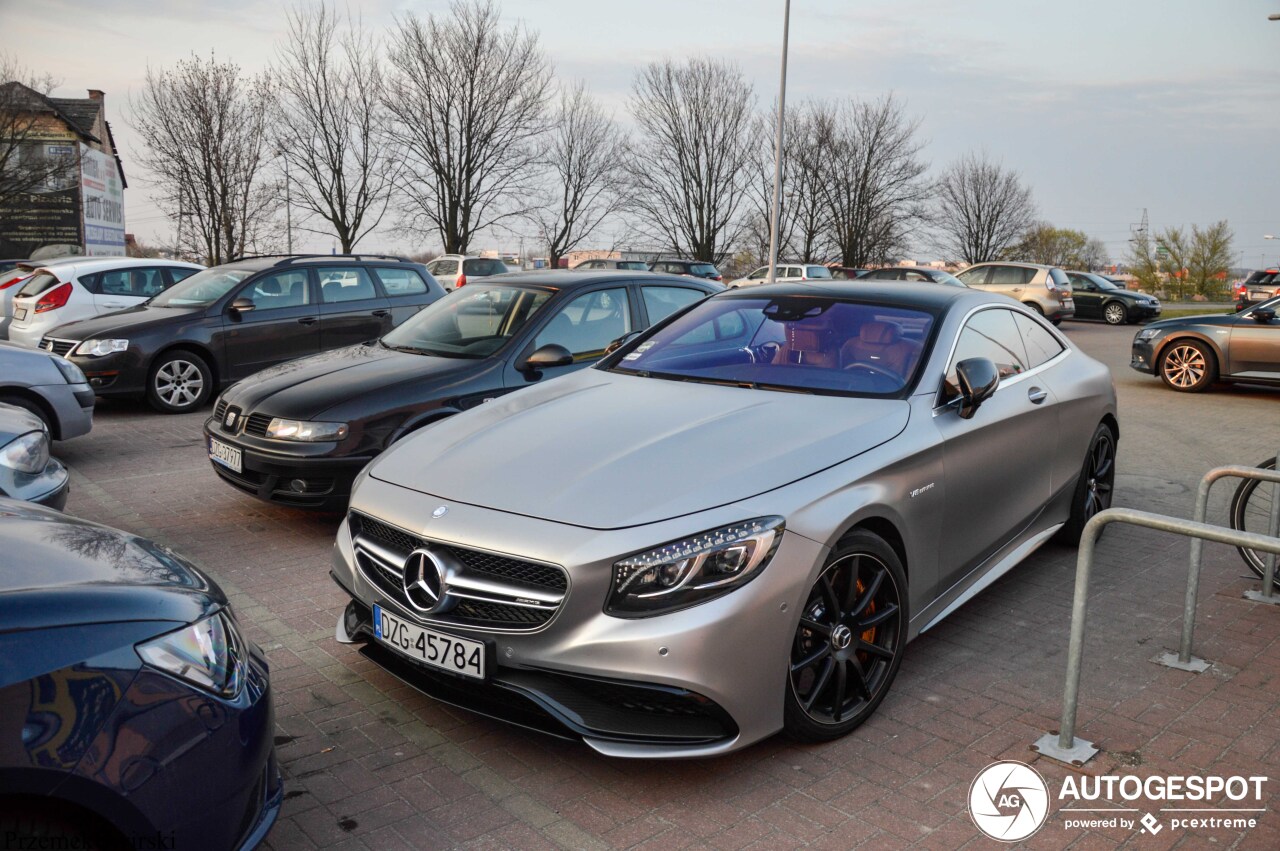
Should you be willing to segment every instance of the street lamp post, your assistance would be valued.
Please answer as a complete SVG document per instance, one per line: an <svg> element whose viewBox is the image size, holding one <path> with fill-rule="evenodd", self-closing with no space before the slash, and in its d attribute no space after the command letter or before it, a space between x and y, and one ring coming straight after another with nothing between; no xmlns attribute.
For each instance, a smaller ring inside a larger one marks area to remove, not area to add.
<svg viewBox="0 0 1280 851"><path fill-rule="evenodd" d="M783 165L785 101L788 52L790 0L785 0L784 15L784 23L778 110L776 121L775 150L775 167L770 214L770 241L767 283L773 284L776 280L776 269L779 247L779 226L781 195L781 185Z"/></svg>

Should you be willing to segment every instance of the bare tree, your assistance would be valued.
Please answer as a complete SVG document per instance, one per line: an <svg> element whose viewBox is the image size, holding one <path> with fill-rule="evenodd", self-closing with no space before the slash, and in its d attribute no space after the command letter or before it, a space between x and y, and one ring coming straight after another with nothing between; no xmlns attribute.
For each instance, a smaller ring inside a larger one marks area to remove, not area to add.
<svg viewBox="0 0 1280 851"><path fill-rule="evenodd" d="M1023 184L1018 173L990 160L986 155L970 152L950 165L935 185L936 206L932 220L940 236L942 250L951 257L970 264L998 259L1019 240L1034 220L1036 209L1030 188Z"/></svg>
<svg viewBox="0 0 1280 851"><path fill-rule="evenodd" d="M813 131L818 139L822 177L818 184L827 206L832 243L836 244L844 266L861 266L892 261L903 248L908 234L921 217L927 186L923 176L928 166L919 156L923 146L917 139L919 121L908 118L901 103L892 94L876 101L855 101L820 107L815 114Z"/></svg>
<svg viewBox="0 0 1280 851"><path fill-rule="evenodd" d="M296 192L293 197L306 211L325 222L326 228L315 232L335 235L344 253L350 253L361 239L376 228L385 216L398 164L385 142L386 112L383 102L383 74L374 40L359 21L341 20L330 5L299 5L288 13L289 31L275 72L281 101L277 147L288 160L288 178Z"/></svg>
<svg viewBox="0 0 1280 851"><path fill-rule="evenodd" d="M271 217L279 205L279 189L265 169L272 152L268 116L272 115L273 89L269 75L246 77L236 64L192 57L167 70L148 69L140 99L132 104L135 129L144 141L145 150L139 159L151 172L156 188L156 204L170 217L180 217L187 234L179 250L200 256L210 265L228 262L256 246L274 225Z"/></svg>
<svg viewBox="0 0 1280 851"><path fill-rule="evenodd" d="M634 79L631 110L638 129L627 166L637 225L667 249L690 258L715 263L727 256L738 236L740 211L752 173L751 160L757 141L751 132L752 88L741 71L730 64L697 58L679 65L670 60L645 66Z"/></svg>
<svg viewBox="0 0 1280 851"><path fill-rule="evenodd" d="M0 212L20 202L20 196L36 193L56 192L68 189L76 177L77 156L73 153L65 154L48 152L50 146L44 135L45 123L56 111L46 97L58 84L49 74L41 76L31 73L7 54L0 54ZM60 141L54 143L54 148L67 148L67 143Z"/></svg>
<svg viewBox="0 0 1280 851"><path fill-rule="evenodd" d="M546 127L551 70L535 35L517 26L502 28L499 7L491 0L470 3L454 0L447 15L429 14L424 21L411 13L399 20L391 35L389 56L393 71L388 80L385 103L392 116L391 137L405 167L398 182L404 202L403 228L412 233L438 235L446 253L464 253L478 232L528 214L527 195L541 155L538 145Z"/></svg>
<svg viewBox="0 0 1280 851"><path fill-rule="evenodd" d="M799 103L787 109L779 217L779 252L781 258L820 263L830 255L829 214L822 190L823 172L822 152L814 110L811 104ZM766 262L770 239L770 217L775 166L774 158L777 112L776 107L754 119L751 132L755 142L752 161L752 178L748 185L743 239L752 256Z"/></svg>
<svg viewBox="0 0 1280 851"><path fill-rule="evenodd" d="M549 182L545 202L537 205L530 213L530 220L547 252L550 268L557 268L561 258L593 236L603 223L613 217L622 209L624 198L619 185L624 142L617 125L592 97L581 82L561 92L560 103L548 139L546 157Z"/></svg>

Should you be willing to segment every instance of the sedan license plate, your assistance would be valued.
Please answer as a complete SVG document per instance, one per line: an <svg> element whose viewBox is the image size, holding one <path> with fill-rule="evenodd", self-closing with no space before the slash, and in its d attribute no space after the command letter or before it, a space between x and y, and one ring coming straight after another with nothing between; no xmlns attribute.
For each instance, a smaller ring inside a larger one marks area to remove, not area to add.
<svg viewBox="0 0 1280 851"><path fill-rule="evenodd" d="M238 473L242 473L242 451L238 448L223 443L213 438L209 438L209 456L212 461L222 465Z"/></svg>
<svg viewBox="0 0 1280 851"><path fill-rule="evenodd" d="M432 667L476 679L485 679L486 649L484 643L442 634L410 623L387 611L376 603L373 608L375 636L380 642L406 656Z"/></svg>
<svg viewBox="0 0 1280 851"><path fill-rule="evenodd" d="M27 315L27 308L17 308L14 315L16 320L21 321L25 319Z"/></svg>
<svg viewBox="0 0 1280 851"><path fill-rule="evenodd" d="M1250 298L1254 300L1265 300L1271 297L1270 291L1256 290L1250 292Z"/></svg>

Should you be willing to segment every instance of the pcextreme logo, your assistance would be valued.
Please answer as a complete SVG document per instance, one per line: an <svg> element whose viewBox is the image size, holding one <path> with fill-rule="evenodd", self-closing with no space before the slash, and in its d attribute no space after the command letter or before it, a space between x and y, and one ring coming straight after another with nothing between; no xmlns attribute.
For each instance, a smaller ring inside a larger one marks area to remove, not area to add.
<svg viewBox="0 0 1280 851"><path fill-rule="evenodd" d="M1042 776L1028 765L1015 761L1001 761L986 767L974 779L969 792L969 811L976 826L988 837L1003 842L1016 842L1030 837L1043 826L1049 811L1049 795L1047 786Z"/></svg>

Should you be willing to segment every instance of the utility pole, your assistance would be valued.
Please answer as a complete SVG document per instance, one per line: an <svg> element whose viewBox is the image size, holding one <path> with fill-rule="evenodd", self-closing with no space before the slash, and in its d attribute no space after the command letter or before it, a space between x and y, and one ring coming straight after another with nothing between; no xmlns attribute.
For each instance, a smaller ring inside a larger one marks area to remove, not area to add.
<svg viewBox="0 0 1280 851"><path fill-rule="evenodd" d="M784 148L784 131L786 80L788 53L790 0L785 0L783 39L778 107L776 122L775 151L775 167L770 214L770 244L767 283L771 284L776 282L776 269L779 247L779 227Z"/></svg>
<svg viewBox="0 0 1280 851"><path fill-rule="evenodd" d="M287 254L293 254L293 242L291 208L291 185L288 156L286 151L280 148L277 152L283 159L284 165L286 184L285 188L286 192L286 217L287 239Z"/></svg>
<svg viewBox="0 0 1280 851"><path fill-rule="evenodd" d="M183 230L183 220L185 213L184 206L185 192L179 187L179 200L177 226L176 243L173 254L173 259L177 260L181 259Z"/></svg>

